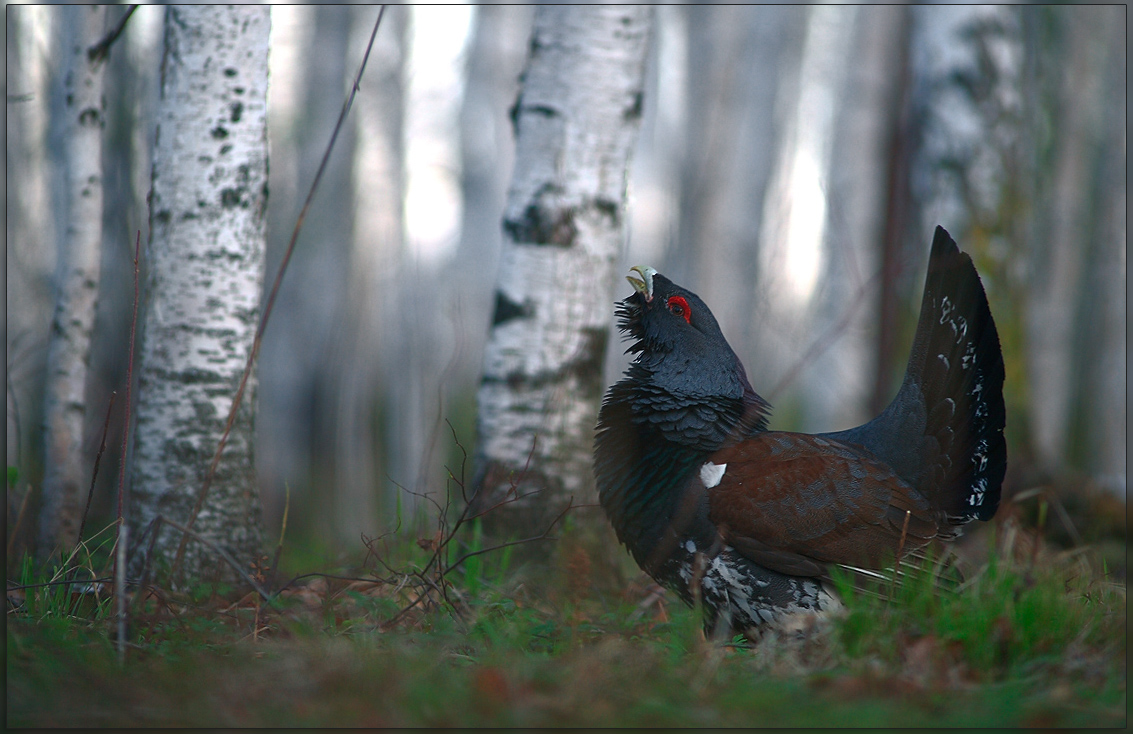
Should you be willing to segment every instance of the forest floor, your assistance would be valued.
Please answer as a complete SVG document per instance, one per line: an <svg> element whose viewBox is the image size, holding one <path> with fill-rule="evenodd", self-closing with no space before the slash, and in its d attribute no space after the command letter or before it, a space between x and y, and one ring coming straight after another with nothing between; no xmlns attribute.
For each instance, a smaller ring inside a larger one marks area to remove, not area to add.
<svg viewBox="0 0 1133 734"><path fill-rule="evenodd" d="M7 612L7 727L578 726L1126 726L1126 570L1114 568L1094 544L1061 550L1016 514L974 539L987 550L957 590L938 591L927 574L881 598L841 585L846 612L803 634L765 634L759 639L705 640L696 612L656 591L643 576L613 593L569 574L548 575L543 585L520 581L503 551L475 557L448 572L445 585L429 587L421 570L432 556L424 538L396 548L406 573L388 569L401 587L368 581L364 563L294 580L271 600L208 584L180 594L153 586L132 593L123 662L116 642L114 600L103 587L34 586L55 577L26 561L9 574ZM312 563L296 554L291 573Z"/></svg>

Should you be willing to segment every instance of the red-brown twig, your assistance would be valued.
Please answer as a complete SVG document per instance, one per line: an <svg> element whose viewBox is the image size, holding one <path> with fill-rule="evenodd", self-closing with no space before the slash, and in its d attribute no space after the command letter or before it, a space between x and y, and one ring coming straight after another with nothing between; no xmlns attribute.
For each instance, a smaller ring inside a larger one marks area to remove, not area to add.
<svg viewBox="0 0 1133 734"><path fill-rule="evenodd" d="M911 510L906 510L901 533L894 563L893 585L896 585L898 578L901 573L901 560L903 551L907 536L908 527L911 515ZM891 590L891 595L893 594L893 590Z"/></svg>
<svg viewBox="0 0 1133 734"><path fill-rule="evenodd" d="M136 332L139 296L140 228L136 235L135 253L133 264L133 278L134 290L126 381L126 395L124 411L124 421L118 483L116 519L119 529L122 527L124 506L124 486L128 452L131 411L131 388L133 375ZM118 555L115 555L115 576L117 576Z"/></svg>
<svg viewBox="0 0 1133 734"><path fill-rule="evenodd" d="M191 530L205 502L225 446L234 424L247 384L260 349L263 336L285 273L296 245L299 233L327 165L339 133L359 89L360 82L378 31L386 6L382 4L368 44L350 93L345 101L323 157L317 170L307 197L297 219L288 245L281 262L261 316L238 388L234 396L225 427L185 527ZM183 534L170 571L170 579L175 578L182 560L187 541L187 534Z"/></svg>
<svg viewBox="0 0 1133 734"><path fill-rule="evenodd" d="M509 487L505 495L505 499L473 515L468 519L474 519L482 516L503 505L537 494L537 490L522 495L518 494L518 485L529 469L531 462L537 446L537 434L533 439L532 447L526 459L525 464L519 475L509 483ZM466 504L470 508L482 489L478 486L473 493L472 501ZM461 485L463 491L463 482Z"/></svg>
<svg viewBox="0 0 1133 734"><path fill-rule="evenodd" d="M473 557L508 547L551 538L550 533L554 527L573 507L573 501L570 501L564 508L551 522L543 532L538 535L518 540L510 541L486 548L466 553L450 564L439 574L443 577L454 570L465 561Z"/></svg>
<svg viewBox="0 0 1133 734"><path fill-rule="evenodd" d="M447 548L464 524L501 506L535 493L519 494L517 489L527 471L536 445L535 441L522 472L512 480L503 500L472 516L470 511L478 496L480 488L474 490L470 498L465 491L465 461L462 461L459 478L449 469L449 478L459 486L461 499L465 500L464 507L450 528L447 522L447 510L453 499L452 491L448 492L446 505L439 514L437 540L431 547L432 553L423 567L410 573L399 572L392 568L373 547L372 541L366 544L378 561L394 576L400 578L399 589L411 581L417 591L416 597L389 619L380 624L382 628L389 628L395 625L414 609L424 604L431 605L437 602L438 595L457 617L463 617L457 605L449 595L451 585L446 577L469 559L506 548L551 538L551 531L574 505L572 499L542 532L531 537L505 542L485 548L466 552L451 562L447 561ZM454 440L466 459L467 455L450 422Z"/></svg>
<svg viewBox="0 0 1133 734"><path fill-rule="evenodd" d="M100 445L95 458L92 474L92 477L84 510L81 520L77 537L77 542L81 542L89 512L100 464L100 461L105 449L110 420L113 406L116 395L116 391L112 391L109 399L107 411L102 432Z"/></svg>

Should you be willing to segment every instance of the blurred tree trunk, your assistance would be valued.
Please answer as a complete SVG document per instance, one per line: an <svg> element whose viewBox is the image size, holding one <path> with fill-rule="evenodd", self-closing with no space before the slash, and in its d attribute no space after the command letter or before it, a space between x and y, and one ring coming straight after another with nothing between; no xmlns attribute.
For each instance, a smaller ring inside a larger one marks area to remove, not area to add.
<svg viewBox="0 0 1133 734"><path fill-rule="evenodd" d="M57 549L67 550L77 542L85 492L91 468L84 450L83 432L87 406L85 391L99 286L103 212L102 141L105 102L103 95L105 56L92 59L88 51L101 39L106 29L106 6L73 7L58 14L66 59L63 73L65 122L63 160L66 182L65 231L58 251L56 305L49 339L44 417L45 443L45 470L40 525L39 550L43 556Z"/></svg>
<svg viewBox="0 0 1133 734"><path fill-rule="evenodd" d="M1098 107L1102 113L1096 157L1097 166L1094 187L1097 214L1089 220L1095 223L1092 240L1097 249L1089 256L1090 276L1083 289L1089 300L1081 322L1091 327L1082 335L1091 347L1074 349L1086 366L1079 374L1078 390L1084 395L1084 409L1072 427L1083 429L1071 450L1071 460L1078 461L1107 489L1121 497L1127 497L1128 380L1127 337L1128 290L1127 233L1128 203L1127 160L1127 51L1124 19L1129 11L1113 5L1100 11L1100 74L1104 100L1126 99L1126 106L1106 102Z"/></svg>
<svg viewBox="0 0 1133 734"><path fill-rule="evenodd" d="M878 314L875 347L874 379L867 407L867 416L876 416L887 406L899 388L907 362L907 350L899 349L898 338L902 321L901 296L906 294L913 279L905 261L907 242L913 238L909 161L913 147L910 102L911 11L906 7L893 7L895 42L893 67L901 72L892 76L894 84L888 104L889 121L888 138L883 156L886 165L883 209L884 223L878 238Z"/></svg>
<svg viewBox="0 0 1133 734"><path fill-rule="evenodd" d="M845 78L837 90L838 108L835 115L827 189L829 227L825 240L829 257L820 279L820 309L825 319L816 335L822 349L807 380L816 393L824 381L835 388L812 418L811 425L820 430L848 428L875 417L895 394L898 385L885 382L883 401L877 410L871 410L871 398L876 385L877 351L870 344L879 340L879 313L884 285L882 272L888 210L887 194L894 171L889 161L898 127L903 92L902 75L893 71L906 69L907 9L895 6L862 6L855 15Z"/></svg>
<svg viewBox="0 0 1133 734"><path fill-rule="evenodd" d="M65 148L61 140L61 121L64 95L54 82L50 59L36 30L48 25L48 16L68 9L34 5L12 5L6 8L6 205L0 213L5 223L6 248L4 257L7 419L6 430L8 466L18 467L21 479L14 491L9 491L10 521L17 520L20 503L28 491L30 478L41 487L39 447L43 434L43 394L46 358L46 335L50 333L55 298L52 274L64 225L63 206L52 201L61 197L61 180L57 183L55 162ZM38 533L33 516L24 517L19 533L21 542L27 537L30 547Z"/></svg>
<svg viewBox="0 0 1133 734"><path fill-rule="evenodd" d="M593 432L602 391L602 370L611 323L616 259L624 245L627 167L640 122L643 100L644 70L652 10L638 6L537 7L536 12L529 54L513 116L517 135L516 162L503 219L504 241L479 398L478 435L475 484L480 492L475 509L482 510L518 493L518 498L485 516L485 527L495 534L525 537L538 534L569 503L596 503L591 470Z"/></svg>
<svg viewBox="0 0 1133 734"><path fill-rule="evenodd" d="M257 429L270 473L262 478L280 499L290 486L291 511L311 516L316 534L329 539L356 543L366 508L347 509L348 498L337 496L336 442L338 426L340 362L351 362L347 294L355 210L354 175L358 118L356 108L346 119L304 223L266 331L260 363L263 400ZM301 27L290 29L294 45L288 78L272 78L273 104L280 104L280 138L272 141L283 154L274 156L271 179L281 184L273 189L267 270L275 274L352 82L354 70L346 68L353 23L350 9L342 6L303 6L275 9L286 14L297 14ZM378 39L395 31L386 24L405 12L401 8L388 9ZM366 41L377 9L368 9ZM372 66L362 84L371 82Z"/></svg>
<svg viewBox="0 0 1133 734"><path fill-rule="evenodd" d="M762 232L765 223L764 208L784 121L775 112L792 93L797 78L798 42L806 23L806 8L778 6L690 6L683 9L687 17L687 115L680 186L679 225L667 275L697 292L709 295L713 312L736 352L750 366L758 356L754 314L762 308L752 308ZM750 69L769 70L755 75L746 73Z"/></svg>
<svg viewBox="0 0 1133 734"><path fill-rule="evenodd" d="M1125 12L1118 7L1033 8L1030 26L1036 57L1033 73L1050 127L1035 123L1039 154L1032 250L1026 274L1026 361L1031 403L1031 426L1040 466L1050 472L1072 467L1099 475L1106 485L1124 495L1127 400L1125 394L1125 281L1126 133L1125 107L1115 102L1125 97Z"/></svg>
<svg viewBox="0 0 1133 734"><path fill-rule="evenodd" d="M326 367L335 376L333 503L335 532L343 542L358 545L360 534L376 535L378 501L389 459L380 455L382 430L381 405L387 384L402 386L408 370L399 369L396 320L390 318L391 304L400 303L398 275L404 247L402 206L405 186L404 127L407 8L388 8L355 104L356 153L353 157L353 231L349 238L344 322L332 352L339 356ZM350 9L355 30L350 59L361 59L377 10L373 8Z"/></svg>
<svg viewBox="0 0 1133 734"><path fill-rule="evenodd" d="M778 103L781 127L769 190L764 202L759 245L759 280L750 312L760 331L760 347L748 365L755 388L777 406L777 425L807 432L849 425L865 373L863 340L858 330L865 318L861 307L872 259L864 251L861 229L866 222L852 222L848 191L869 191L878 181L863 160L875 152L874 131L859 131L847 123L859 103L870 95L869 82L850 76L851 70L876 67L875 55L885 48L881 38L861 39L863 8L840 6L806 7L794 70ZM866 202L863 210L852 211L867 222L871 202ZM835 167L835 153L842 155L841 170Z"/></svg>
<svg viewBox="0 0 1133 734"><path fill-rule="evenodd" d="M299 369L298 398L309 401L310 419L303 422L308 432L301 449L309 454L311 488L320 491L317 501L330 507L324 516L332 536L343 543L357 543L360 527L372 525L366 514L374 512L373 498L356 495L357 486L340 486L340 467L336 456L340 408L339 393L344 371L354 366L351 342L356 336L348 324L350 308L344 284L348 284L354 223L354 162L356 155L358 117L351 115L345 122L323 176L319 193L307 215L292 264L296 271L288 274L290 295L302 308L289 355ZM321 5L314 7L315 27L305 65L306 85L303 113L296 213L313 179L353 78L353 70L346 68L353 24L349 7ZM353 500L364 504L351 507Z"/></svg>
<svg viewBox="0 0 1133 734"><path fill-rule="evenodd" d="M506 112L515 99L527 41L530 37L532 8L525 6L484 5L477 7L467 53L464 93L460 120L462 216L460 245L450 269L452 288L459 299L460 319L465 329L479 329L490 320L493 301L483 284L494 282L502 241L499 214L505 207L509 175L513 166L514 150L511 124ZM479 339L469 339L465 345L459 377L477 380L483 361L483 346Z"/></svg>
<svg viewBox="0 0 1133 734"><path fill-rule="evenodd" d="M130 516L134 539L159 515L187 524L221 435L250 350L260 311L266 231L268 41L271 9L261 6L188 6L167 8L151 199L151 235L145 259L147 271L143 329L138 365L139 377ZM195 530L245 564L262 551L261 511L253 461L253 428L256 385L251 377L205 505L196 519ZM189 539L182 568L186 578L235 580L235 573L200 542ZM171 563L182 534L166 527L158 536L153 551L159 562Z"/></svg>

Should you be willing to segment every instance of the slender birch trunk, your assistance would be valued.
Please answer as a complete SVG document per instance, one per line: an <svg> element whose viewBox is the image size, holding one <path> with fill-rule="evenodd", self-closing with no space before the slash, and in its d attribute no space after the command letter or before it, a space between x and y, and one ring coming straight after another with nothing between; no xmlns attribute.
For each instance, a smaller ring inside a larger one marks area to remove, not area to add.
<svg viewBox="0 0 1133 734"><path fill-rule="evenodd" d="M628 162L639 128L643 98L645 60L652 10L637 6L539 7L536 11L529 54L513 116L517 137L516 162L503 218L504 235L494 308L479 392L478 439L475 484L480 490L478 509L492 506L514 491L520 498L487 516L488 525L510 534L534 535L572 499L575 504L596 502L591 469L593 432L602 391L603 366L612 320L616 258L624 245Z"/></svg>
<svg viewBox="0 0 1133 734"><path fill-rule="evenodd" d="M134 538L140 538L156 515L187 523L221 435L252 344L259 315L266 232L268 35L271 26L268 6L179 6L166 9L165 42L153 170L143 338L141 342L130 516ZM244 565L261 551L261 512L253 462L254 376L250 381L209 494L195 524L195 531L228 552ZM201 543L190 538L182 566L186 578L234 579L234 572ZM171 563L182 536L167 527L160 532L153 550L158 562Z"/></svg>
<svg viewBox="0 0 1133 734"><path fill-rule="evenodd" d="M85 459L83 432L87 408L85 392L100 277L103 203L102 164L102 130L105 123L103 89L105 58L91 59L87 50L100 40L106 25L106 6L71 7L59 14L66 45L64 78L65 114L63 159L66 205L65 231L57 257L57 295L48 349L44 421L45 439L45 469L38 550L44 555L58 548L68 549L76 543L91 466Z"/></svg>

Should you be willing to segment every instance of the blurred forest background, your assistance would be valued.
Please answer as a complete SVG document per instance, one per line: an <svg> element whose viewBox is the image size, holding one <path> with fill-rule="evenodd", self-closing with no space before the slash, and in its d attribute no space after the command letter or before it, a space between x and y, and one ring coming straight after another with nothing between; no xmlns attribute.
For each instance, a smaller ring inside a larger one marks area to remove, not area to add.
<svg viewBox="0 0 1133 734"><path fill-rule="evenodd" d="M657 8L641 134L630 169L630 235L618 272L643 262L694 290L711 306L757 390L775 406L772 427L813 432L840 430L864 422L888 402L901 378L919 305L932 228L943 224L977 263L999 328L1007 367L1008 494L1043 485L1091 488L1124 504L1126 493L1126 241L1127 9L1122 6L774 6ZM530 6L392 7L385 17L356 102L302 233L259 356L256 464L271 538L290 492L290 528L329 549L358 548L358 537L387 531L414 497L397 489L439 490L460 456L444 419L472 454L476 390L492 304L503 208L515 147L509 117L531 34ZM33 510L43 473L44 364L54 298L61 200L60 66L68 28L65 6L6 6L6 456L20 477L8 490L9 525L26 492ZM103 261L88 393L86 449L93 465L109 394L124 385L128 355L134 233L149 237L147 200L161 54L161 7L141 6L111 51L105 88ZM267 280L273 277L372 28L376 7L276 6L272 10L269 107L270 181ZM112 440L103 458L93 514L111 518L120 449ZM607 357L607 379L613 381L628 361L617 347ZM109 434L121 436L121 415L115 416Z"/></svg>

